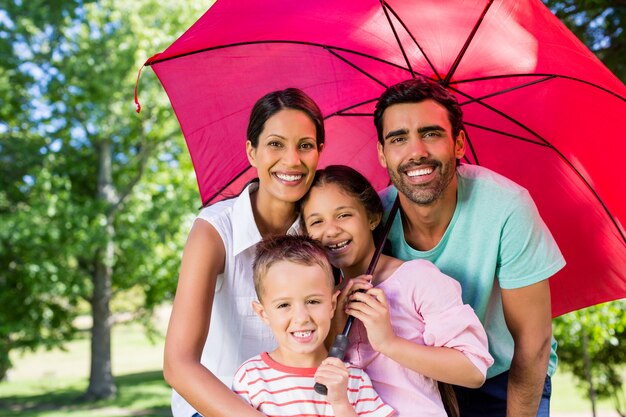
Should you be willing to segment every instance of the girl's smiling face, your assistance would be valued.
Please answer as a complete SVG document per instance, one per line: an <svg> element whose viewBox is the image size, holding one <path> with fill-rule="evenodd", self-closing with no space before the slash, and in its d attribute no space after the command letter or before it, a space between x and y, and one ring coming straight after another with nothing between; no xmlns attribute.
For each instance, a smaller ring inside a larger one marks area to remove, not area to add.
<svg viewBox="0 0 626 417"><path fill-rule="evenodd" d="M372 231L380 220L369 215L361 202L355 197L348 194L338 184L328 183L324 185L313 187L302 208L302 216L308 233L311 237L320 241L325 248L333 266L340 268L346 277L358 276L365 273L375 249Z"/></svg>

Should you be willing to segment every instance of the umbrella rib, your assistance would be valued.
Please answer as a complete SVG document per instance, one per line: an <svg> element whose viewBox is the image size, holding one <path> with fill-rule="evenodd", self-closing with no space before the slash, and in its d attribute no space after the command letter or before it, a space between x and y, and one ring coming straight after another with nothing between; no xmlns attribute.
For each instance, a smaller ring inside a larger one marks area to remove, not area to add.
<svg viewBox="0 0 626 417"><path fill-rule="evenodd" d="M494 0L489 0L472 30L461 50L457 56L452 66L448 72L445 79L442 82L442 86L447 87L450 83L451 79L460 64L460 63L476 33L485 16L492 4Z"/></svg>
<svg viewBox="0 0 626 417"><path fill-rule="evenodd" d="M559 150L538 134L514 118L495 108L481 101L477 101L475 102L498 114L535 136L545 143L543 145L526 139L526 141L539 145L548 147L554 151L584 183L588 189L602 206L612 223L624 242L626 243L626 237L612 214L602 199L582 174ZM473 98L465 93L451 87L454 91L471 99Z"/></svg>
<svg viewBox="0 0 626 417"><path fill-rule="evenodd" d="M582 83L598 89L610 94L621 100L626 102L626 98L606 88L594 83L575 77L557 74L543 73L521 73L517 74L512 74L489 76L463 80L458 80L451 83L454 84L460 84L470 82L483 81L487 81L497 79L519 77L539 77L560 78Z"/></svg>
<svg viewBox="0 0 626 417"><path fill-rule="evenodd" d="M287 44L304 45L316 47L324 49L330 49L350 53L374 60L402 70L413 73L411 69L368 54L345 48L335 46L303 41L279 40L260 40L258 41L241 42L210 47L175 55L160 59L156 59L143 65L151 66L171 60L210 51L235 47L262 44Z"/></svg>
<svg viewBox="0 0 626 417"><path fill-rule="evenodd" d="M497 109L481 100L478 100L470 95L451 86L448 86L451 90L470 99L467 103L472 103L474 102L483 106L513 123L517 125L531 134L549 146L549 147L554 148L549 142L531 129L526 126L511 116Z"/></svg>
<svg viewBox="0 0 626 417"><path fill-rule="evenodd" d="M521 136L512 134L507 132L491 128L481 125L469 122L464 122L464 124L484 130L499 134L508 137L541 146L549 148L553 148L548 144L535 141Z"/></svg>
<svg viewBox="0 0 626 417"><path fill-rule="evenodd" d="M394 25L389 15L386 2L384 0L380 0L381 6L382 7L388 22L400 49L401 52L404 58L408 68L411 74L412 78L416 78L414 72L404 49L401 43Z"/></svg>
<svg viewBox="0 0 626 417"><path fill-rule="evenodd" d="M404 22L395 11L394 9L390 7L386 2L384 5L394 16L399 22L411 38L419 50L422 54L428 64L439 81L442 81L442 79L435 67L424 51L421 46L415 38L411 31L409 29Z"/></svg>
<svg viewBox="0 0 626 417"><path fill-rule="evenodd" d="M485 99L504 94L513 91L530 86L536 84L556 78L553 76L547 76L547 77L516 86L503 90L498 91L481 97L471 99L467 101L460 104L461 106L484 100Z"/></svg>
<svg viewBox="0 0 626 417"><path fill-rule="evenodd" d="M325 120L330 117L333 116L353 117L357 117L355 116L362 117L373 117L373 114L371 113L345 113L337 112L325 118Z"/></svg>
<svg viewBox="0 0 626 417"><path fill-rule="evenodd" d="M340 115L342 116L349 115L342 112L344 112L357 107L370 103L374 102L378 100L378 98L374 98L358 103L352 105L339 110L324 117L324 121L325 120L334 116ZM372 114L363 113L359 115L368 115L372 116ZM356 112L352 114L356 115Z"/></svg>
<svg viewBox="0 0 626 417"><path fill-rule="evenodd" d="M387 85L355 64L346 59L337 53L329 47L324 48L338 59L344 62L350 66L366 76L374 81L383 87L385 88L389 87Z"/></svg>
<svg viewBox="0 0 626 417"><path fill-rule="evenodd" d="M248 171L251 167L249 164L247 167L240 172L226 184L216 192L212 195L204 202L203 203L202 207L206 207L208 205L227 188L237 180Z"/></svg>

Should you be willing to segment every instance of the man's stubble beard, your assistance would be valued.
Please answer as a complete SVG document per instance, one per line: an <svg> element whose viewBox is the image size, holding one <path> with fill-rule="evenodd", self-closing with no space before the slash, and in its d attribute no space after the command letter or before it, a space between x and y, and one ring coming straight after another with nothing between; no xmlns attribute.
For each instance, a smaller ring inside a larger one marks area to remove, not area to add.
<svg viewBox="0 0 626 417"><path fill-rule="evenodd" d="M456 159L452 158L445 165L436 160L425 160L416 162L412 162L399 166L396 171L388 170L392 182L396 188L412 202L419 205L428 205L433 203L439 199L453 179L456 172ZM409 168L419 167L427 163L434 164L435 171L439 170L439 175L435 179L425 186L411 184L404 181L405 176L401 173L405 171Z"/></svg>

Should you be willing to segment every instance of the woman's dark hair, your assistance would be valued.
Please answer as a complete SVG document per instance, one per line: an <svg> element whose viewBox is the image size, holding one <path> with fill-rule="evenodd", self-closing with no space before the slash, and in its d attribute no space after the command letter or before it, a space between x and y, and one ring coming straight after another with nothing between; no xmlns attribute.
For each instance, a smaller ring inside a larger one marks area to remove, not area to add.
<svg viewBox="0 0 626 417"><path fill-rule="evenodd" d="M464 130L462 109L461 109L455 96L435 81L424 77L419 77L403 81L388 88L380 97L376 105L374 116L374 123L377 130L378 139L381 144L384 144L383 134L382 117L385 110L389 107L395 104L412 103L418 103L428 99L436 101L447 109L453 137L456 138L461 131Z"/></svg>
<svg viewBox="0 0 626 417"><path fill-rule="evenodd" d="M287 89L275 91L267 94L258 100L253 107L251 113L247 130L247 140L249 140L255 149L258 145L259 137L268 119L281 110L286 109L292 109L301 111L308 115L316 127L316 141L318 148L324 143L325 137L324 123L322 114L316 103L304 92L296 88L287 88Z"/></svg>

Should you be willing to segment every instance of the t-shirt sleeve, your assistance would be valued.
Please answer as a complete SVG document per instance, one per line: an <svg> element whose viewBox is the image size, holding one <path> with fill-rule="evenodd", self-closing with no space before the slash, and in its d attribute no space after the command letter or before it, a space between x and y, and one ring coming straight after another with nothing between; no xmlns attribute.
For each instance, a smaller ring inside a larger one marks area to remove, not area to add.
<svg viewBox="0 0 626 417"><path fill-rule="evenodd" d="M488 369L494 361L488 350L488 341L486 333L483 327L471 306L464 304L461 297L461 288L459 283L438 270L436 266L426 261L416 261L421 263L420 267L426 269L420 280L422 284L414 290L414 299L418 300L416 307L424 322L424 343L428 346L446 347L459 350L485 375Z"/></svg>
<svg viewBox="0 0 626 417"><path fill-rule="evenodd" d="M376 417L381 417L392 416L396 414L395 410L384 402L374 389L371 380L365 371L353 365L346 363L350 373L348 389L349 398L356 412L359 416Z"/></svg>
<svg viewBox="0 0 626 417"><path fill-rule="evenodd" d="M496 272L501 288L506 289L513 289L528 286L548 278L565 266L565 261L551 233L541 218L537 209L528 191L524 190L512 202L511 208L503 225Z"/></svg>
<svg viewBox="0 0 626 417"><path fill-rule="evenodd" d="M244 399L247 403L252 405L251 396L248 383L247 376L247 370L244 364L238 369L233 378L231 390L237 394Z"/></svg>

